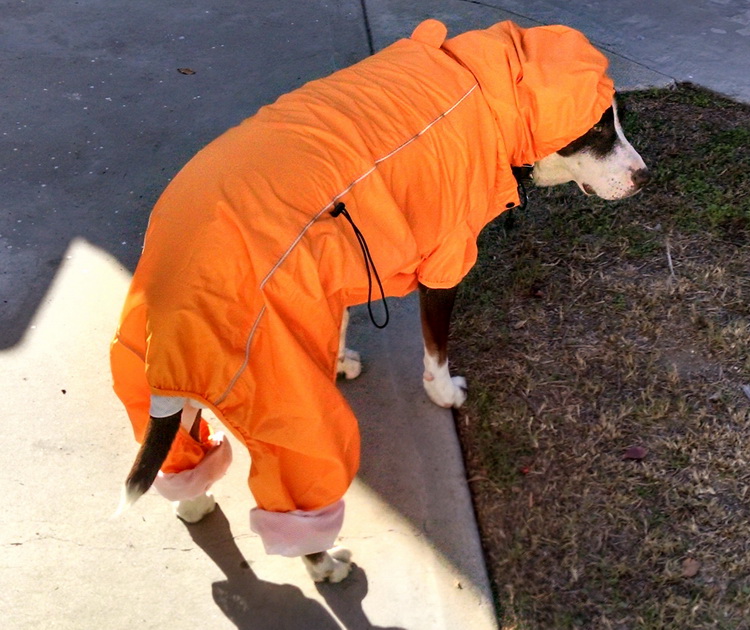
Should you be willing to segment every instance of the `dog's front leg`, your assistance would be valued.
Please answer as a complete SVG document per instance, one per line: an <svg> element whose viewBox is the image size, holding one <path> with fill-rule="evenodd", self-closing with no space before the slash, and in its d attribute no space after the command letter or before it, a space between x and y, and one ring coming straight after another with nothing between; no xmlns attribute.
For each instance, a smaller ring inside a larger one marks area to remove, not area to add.
<svg viewBox="0 0 750 630"><path fill-rule="evenodd" d="M337 367L337 374L343 374L347 380L356 378L361 372L361 360L358 352L346 348L346 334L349 322L349 310L347 307L344 311L340 333L340 338Z"/></svg>
<svg viewBox="0 0 750 630"><path fill-rule="evenodd" d="M420 308L425 351L423 383L426 392L433 402L442 407L460 407L466 399L466 380L459 376L451 377L448 364L447 349L450 321L457 288L445 289L433 289L420 284Z"/></svg>

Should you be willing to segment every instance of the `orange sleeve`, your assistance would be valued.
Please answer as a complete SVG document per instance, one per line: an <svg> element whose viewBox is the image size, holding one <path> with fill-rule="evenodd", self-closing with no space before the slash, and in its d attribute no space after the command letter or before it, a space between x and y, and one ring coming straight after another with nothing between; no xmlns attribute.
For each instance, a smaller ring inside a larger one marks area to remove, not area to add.
<svg viewBox="0 0 750 630"><path fill-rule="evenodd" d="M451 231L429 255L423 260L417 271L419 282L430 288L451 288L457 285L475 264L477 257L476 237L467 224L462 223Z"/></svg>

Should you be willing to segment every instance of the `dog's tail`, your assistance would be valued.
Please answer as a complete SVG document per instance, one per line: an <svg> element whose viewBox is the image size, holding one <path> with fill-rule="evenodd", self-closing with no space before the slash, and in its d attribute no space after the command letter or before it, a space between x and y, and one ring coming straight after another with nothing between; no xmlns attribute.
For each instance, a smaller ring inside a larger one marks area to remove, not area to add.
<svg viewBox="0 0 750 630"><path fill-rule="evenodd" d="M139 450L133 465L126 479L118 509L115 516L120 514L131 505L151 487L167 455L180 427L181 411L171 416L163 418L150 417L143 442Z"/></svg>

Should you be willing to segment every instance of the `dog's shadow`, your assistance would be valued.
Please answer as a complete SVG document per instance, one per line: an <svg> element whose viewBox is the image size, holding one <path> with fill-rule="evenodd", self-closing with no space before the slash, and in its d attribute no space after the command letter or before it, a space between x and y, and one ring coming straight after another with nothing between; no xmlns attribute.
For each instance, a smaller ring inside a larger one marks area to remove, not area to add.
<svg viewBox="0 0 750 630"><path fill-rule="evenodd" d="M405 630L401 628L386 628L373 626L367 618L361 603L369 590L365 571L354 565L349 577L340 584L317 584L318 591L334 613L336 618L318 602L305 596L299 588L288 584L279 585L259 579L252 570L234 541L228 521L221 508L217 506L215 511L196 524L186 526L194 542L213 560L226 576L226 580L212 584L213 598L224 614L241 630L340 630L342 626L348 630Z"/></svg>

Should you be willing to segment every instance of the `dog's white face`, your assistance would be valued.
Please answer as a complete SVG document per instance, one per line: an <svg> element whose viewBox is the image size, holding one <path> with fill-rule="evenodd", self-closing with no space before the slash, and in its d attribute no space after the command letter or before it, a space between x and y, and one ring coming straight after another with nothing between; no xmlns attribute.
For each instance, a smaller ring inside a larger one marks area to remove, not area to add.
<svg viewBox="0 0 750 630"><path fill-rule="evenodd" d="M533 180L537 186L550 186L575 181L586 195L596 195L607 200L614 200L628 197L638 192L651 178L644 161L625 137L618 117L616 102L606 110L597 124L585 134L557 152L540 160L534 165Z"/></svg>

